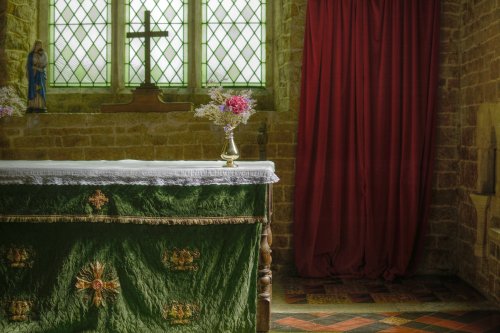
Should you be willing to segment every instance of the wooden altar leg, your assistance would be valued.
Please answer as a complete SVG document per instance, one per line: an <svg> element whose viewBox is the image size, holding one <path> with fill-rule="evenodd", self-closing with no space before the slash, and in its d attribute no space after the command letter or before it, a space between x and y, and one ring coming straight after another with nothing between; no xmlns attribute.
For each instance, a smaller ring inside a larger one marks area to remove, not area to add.
<svg viewBox="0 0 500 333"><path fill-rule="evenodd" d="M261 236L259 266L258 294L257 313L257 332L268 332L270 328L272 285L272 272L270 268L272 260L271 252L272 235L269 221L263 228Z"/></svg>

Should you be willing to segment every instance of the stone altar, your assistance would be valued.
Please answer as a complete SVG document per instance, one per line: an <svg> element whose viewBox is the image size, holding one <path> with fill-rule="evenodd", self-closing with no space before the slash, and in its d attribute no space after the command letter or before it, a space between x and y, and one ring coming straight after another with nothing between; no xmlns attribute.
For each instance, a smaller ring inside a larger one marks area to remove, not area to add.
<svg viewBox="0 0 500 333"><path fill-rule="evenodd" d="M0 329L14 329L19 332L31 332L55 329L96 331L117 330L124 332L144 332L173 329L177 332L209 331L226 332L268 331L271 291L270 248L271 186L277 179L272 162L240 162L238 169L222 168L223 162L99 161L0 161L0 245L0 297L6 304L0 316Z"/></svg>

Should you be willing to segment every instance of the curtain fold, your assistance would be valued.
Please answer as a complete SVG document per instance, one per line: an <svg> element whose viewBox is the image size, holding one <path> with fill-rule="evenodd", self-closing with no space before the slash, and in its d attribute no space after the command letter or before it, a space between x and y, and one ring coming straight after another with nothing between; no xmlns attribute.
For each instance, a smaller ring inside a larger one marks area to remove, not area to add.
<svg viewBox="0 0 500 333"><path fill-rule="evenodd" d="M336 275L359 277L384 277L388 279L409 273L421 250L429 203L432 171L436 90L437 86L439 29L439 1L399 0L309 0L307 12L297 150L294 230L296 267L301 275L316 277Z"/></svg>

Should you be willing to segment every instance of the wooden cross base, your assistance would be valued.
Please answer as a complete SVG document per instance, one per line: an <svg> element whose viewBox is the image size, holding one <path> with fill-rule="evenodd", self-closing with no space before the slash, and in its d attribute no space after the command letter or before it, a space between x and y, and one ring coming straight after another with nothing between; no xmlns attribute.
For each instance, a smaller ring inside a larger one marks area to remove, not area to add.
<svg viewBox="0 0 500 333"><path fill-rule="evenodd" d="M149 86L145 84L133 91L133 97L132 101L128 103L108 104L102 104L100 108L101 112L108 113L131 112L162 112L185 111L193 111L193 103L187 102L165 102L160 99L160 90L153 83Z"/></svg>

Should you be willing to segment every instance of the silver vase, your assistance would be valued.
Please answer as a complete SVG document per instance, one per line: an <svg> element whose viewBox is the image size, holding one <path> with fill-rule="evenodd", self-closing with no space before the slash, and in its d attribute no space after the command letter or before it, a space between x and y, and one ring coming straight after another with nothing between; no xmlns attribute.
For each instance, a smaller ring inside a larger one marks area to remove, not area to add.
<svg viewBox="0 0 500 333"><path fill-rule="evenodd" d="M230 131L227 131L225 136L225 140L221 154L221 158L227 162L224 166L225 167L234 167L238 166L234 163L235 160L239 158L239 152L234 141L234 139L233 130L228 130Z"/></svg>

